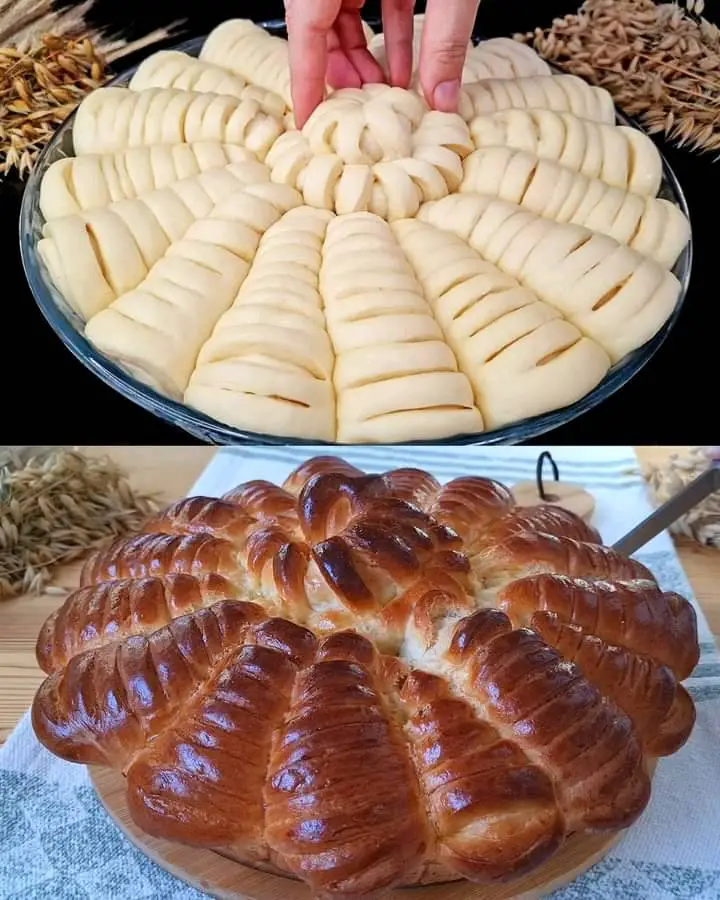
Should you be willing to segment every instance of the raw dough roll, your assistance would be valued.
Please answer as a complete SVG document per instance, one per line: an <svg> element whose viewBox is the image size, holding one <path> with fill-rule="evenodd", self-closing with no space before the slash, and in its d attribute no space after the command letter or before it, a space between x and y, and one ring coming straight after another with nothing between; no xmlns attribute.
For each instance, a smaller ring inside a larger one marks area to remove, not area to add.
<svg viewBox="0 0 720 900"><path fill-rule="evenodd" d="M424 14L416 14L413 18L413 59L412 74L414 87L418 86L417 75L425 18ZM371 36L368 44L368 48L387 75L389 71L385 43L385 36L382 31ZM468 54L474 46L470 41L467 46Z"/></svg>
<svg viewBox="0 0 720 900"><path fill-rule="evenodd" d="M292 107L287 41L269 34L250 20L235 19L224 22L210 33L200 53L201 60L221 67L260 87L279 95L284 101L288 108Z"/></svg>
<svg viewBox="0 0 720 900"><path fill-rule="evenodd" d="M580 118L569 113L543 109L512 109L474 118L470 123L470 132L477 150L502 146L525 151L544 159L548 159L589 177L599 179L610 185L645 196L656 197L662 181L662 161L659 151L651 139L637 129L594 122Z"/></svg>
<svg viewBox="0 0 720 900"><path fill-rule="evenodd" d="M221 67L197 59L187 54L177 51L160 51L147 58L139 67L129 84L130 90L141 91L151 88L171 88L200 93L211 93L236 97L241 100L250 99L255 100L263 111L279 119L285 115L287 108L285 101L277 94L249 82L240 76L231 73Z"/></svg>
<svg viewBox="0 0 720 900"><path fill-rule="evenodd" d="M262 233L287 210L289 197L285 188L261 184L238 191L220 202L206 218L193 224L182 239L174 243L135 288L123 294L89 320L86 327L86 336L102 352L116 360L140 380L175 399L181 399L201 347L210 335L218 319L230 305L248 271Z"/></svg>
<svg viewBox="0 0 720 900"><path fill-rule="evenodd" d="M499 37L486 40L475 46L471 40L468 44L462 76L463 83L469 83L488 78L513 78L551 74L551 69L532 48L508 38ZM420 89L418 70L425 19L424 13L413 17L413 57L412 84L415 89ZM380 33L373 36L369 43L369 50L387 74L388 68L384 34Z"/></svg>
<svg viewBox="0 0 720 900"><path fill-rule="evenodd" d="M262 159L285 127L280 119L264 111L256 100L173 89L155 88L137 92L122 88L102 88L93 92L79 105L73 129L74 149L78 155L106 153L156 144L171 144L213 141L246 147Z"/></svg>
<svg viewBox="0 0 720 900"><path fill-rule="evenodd" d="M536 76L550 76L552 69L530 46L506 37L498 37L482 41L468 50L462 76L463 83L472 83L485 79L520 78Z"/></svg>
<svg viewBox="0 0 720 900"><path fill-rule="evenodd" d="M429 111L422 99L414 93L382 85L367 85L361 89L339 90L316 109L301 131L289 132L278 139L265 160L271 168L273 181L290 184L301 190L306 204L340 213L369 211L388 219L413 216L424 200L437 199L456 189L462 176L462 158L473 148L467 127L458 115Z"/></svg>
<svg viewBox="0 0 720 900"><path fill-rule="evenodd" d="M531 291L487 261L457 236L416 220L403 220L393 224L393 230L402 248L415 270L447 339L463 371L468 375L487 428L498 428L513 422L561 408L575 402L592 390L607 373L611 363L607 353L595 342L583 336L576 326L563 319L559 311L541 300Z"/></svg>
<svg viewBox="0 0 720 900"><path fill-rule="evenodd" d="M195 220L209 215L217 204L247 187L269 190L274 198L283 197L294 206L297 194L288 187L268 184L268 169L256 162L239 162L222 169L210 170L137 198L120 201L107 208L54 219L46 224L38 249L54 281L72 307L86 320L118 296L137 286L174 241L182 239ZM256 204L264 202L256 198L257 191L246 193L237 199L242 214L253 215Z"/></svg>
<svg viewBox="0 0 720 900"><path fill-rule="evenodd" d="M581 226L551 222L508 202L473 193L462 193L423 206L418 216L421 220L460 235L485 258L535 292L540 298L558 309L586 335L599 343L615 363L652 338L672 314L680 292L680 283L664 267L605 235L597 234Z"/></svg>
<svg viewBox="0 0 720 900"><path fill-rule="evenodd" d="M230 309L219 320L211 336L199 354L197 366L185 393L185 401L216 419L234 427L292 437L330 441L335 439L335 399L332 381L334 356L325 325L318 285L322 242L332 213L301 206L290 211L264 234L250 271Z"/></svg>
<svg viewBox="0 0 720 900"><path fill-rule="evenodd" d="M640 251L668 268L674 265L690 237L690 223L679 208L665 200L640 196L587 177L548 160L540 159L532 153L503 147L491 147L471 154L464 162L465 177L459 191L495 196L521 206L536 214L560 223L567 222L585 226Z"/></svg>
<svg viewBox="0 0 720 900"><path fill-rule="evenodd" d="M611 95L605 89L592 86L575 75L559 75L533 76L514 79L488 79L469 84L463 88L459 111L467 121L477 116L490 114L505 109L520 109L537 108L568 112L585 119L608 124L615 124L615 108Z"/></svg>
<svg viewBox="0 0 720 900"><path fill-rule="evenodd" d="M189 226L192 220L190 212L175 195L168 191L155 198L152 209L141 200L123 201L139 208L135 214L123 215L113 207L59 218L46 225L43 238L38 242L38 252L48 269L51 278L69 304L83 319L87 319L105 307L120 294L137 286L147 274L150 265L167 250L170 240L159 219L166 210L168 219L176 218L179 225Z"/></svg>
<svg viewBox="0 0 720 900"><path fill-rule="evenodd" d="M422 294L422 290L389 226L380 218L368 213L357 213L332 220L328 227L320 276L320 289L324 299L328 330L336 353L334 380L337 396L337 441L362 443L416 439L433 440L453 434L472 433L483 430L483 419L475 405L469 380L462 372ZM408 305L408 294L416 300Z"/></svg>
<svg viewBox="0 0 720 900"><path fill-rule="evenodd" d="M259 167L254 154L242 147L214 142L192 144L160 145L133 148L116 154L79 156L58 160L50 166L42 179L40 193L40 208L46 221L62 216L107 206L120 200L134 198L211 169L222 168L234 162L254 163Z"/></svg>

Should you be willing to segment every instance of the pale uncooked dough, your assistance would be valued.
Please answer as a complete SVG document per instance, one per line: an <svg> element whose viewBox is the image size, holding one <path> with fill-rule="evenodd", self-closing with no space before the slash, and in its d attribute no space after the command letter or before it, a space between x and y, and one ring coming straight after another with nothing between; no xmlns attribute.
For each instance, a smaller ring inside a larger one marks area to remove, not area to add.
<svg viewBox="0 0 720 900"><path fill-rule="evenodd" d="M134 198L212 169L224 169L231 163L253 163L258 180L266 180L268 171L258 163L254 154L242 147L214 142L192 144L160 145L133 148L120 153L103 155L92 154L58 160L50 166L41 183L40 196L40 208L46 221L63 216L103 207L121 200Z"/></svg>
<svg viewBox="0 0 720 900"><path fill-rule="evenodd" d="M272 35L248 20L229 20L218 26L208 37L200 54L200 60L212 63L240 76L249 82L279 95L290 109L292 105L287 42Z"/></svg>
<svg viewBox="0 0 720 900"><path fill-rule="evenodd" d="M421 220L460 235L485 258L532 290L538 297L556 308L585 334L605 348L614 363L651 338L671 314L680 292L678 280L663 266L606 236L577 225L555 223L523 210L514 204L477 194L463 193L424 206L420 213Z"/></svg>
<svg viewBox="0 0 720 900"><path fill-rule="evenodd" d="M550 67L532 48L511 39L500 37L482 41L477 46L469 42L462 74L462 83L467 84L490 78L513 78L552 74ZM425 22L425 14L418 14L413 17L413 53L412 86L421 93L420 81L418 69ZM380 33L371 37L368 44L370 51L387 74L389 69L385 45L384 34Z"/></svg>
<svg viewBox="0 0 720 900"><path fill-rule="evenodd" d="M324 296L328 330L337 354L334 377L337 394L337 439L343 443L403 439L410 429L419 439L431 440L449 432L470 433L483 429L482 416L476 407L468 378L458 370L457 361L446 343L413 271L387 223L370 213L358 213L334 219L329 225L320 274L320 289ZM412 311L376 308L364 316L345 318L342 309L348 301L373 291L416 295L418 303Z"/></svg>
<svg viewBox="0 0 720 900"><path fill-rule="evenodd" d="M484 259L458 236L414 219L395 222L392 229L416 271L446 338L471 381L487 427L495 428L571 404L587 394L603 379L610 366L609 357L600 345L582 335L578 328L563 318L558 310Z"/></svg>
<svg viewBox="0 0 720 900"><path fill-rule="evenodd" d="M292 122L287 44L245 20L234 20L214 30L198 60L177 51L157 52L141 65L129 86L100 89L82 101L73 131L77 158L60 160L48 170L40 194L46 224L38 251L59 291L85 320L88 339L136 378L234 428L292 438L353 443L434 440L496 428L573 403L596 387L613 364L656 334L674 308L681 287L669 270L687 243L690 227L680 209L657 196L662 174L660 155L645 134L617 125L610 94L568 75L552 76L532 49L504 38L485 41L468 53L459 115L433 112L419 93L380 85L332 92L300 131ZM382 39L366 31L367 41L382 60Z"/></svg>
<svg viewBox="0 0 720 900"><path fill-rule="evenodd" d="M211 63L203 62L182 52L174 51L160 51L147 58L139 67L129 84L129 88L134 91L141 91L153 88L172 88L199 93L211 93L232 96L242 100L250 99L256 101L263 111L281 120L287 111L287 106L282 97L271 91L250 83L245 79Z"/></svg>
<svg viewBox="0 0 720 900"><path fill-rule="evenodd" d="M85 334L91 342L110 357L130 366L137 376L180 400L195 365L197 354L223 312L229 307L247 274L262 233L283 215L299 197L289 195L283 186L260 184L241 189L216 205L209 216L191 225L182 239L174 242L134 288L123 293L106 308L89 319Z"/></svg>
<svg viewBox="0 0 720 900"><path fill-rule="evenodd" d="M611 95L605 89L592 86L576 76L564 74L560 75L540 75L511 79L488 79L465 85L462 91L462 100L459 111L467 120L506 109L528 109L535 108L566 112L597 122L615 124L615 109Z"/></svg>
<svg viewBox="0 0 720 900"><path fill-rule="evenodd" d="M594 122L569 113L545 109L509 109L472 119L468 125L476 148L503 147L526 151L540 158L554 161L571 170L643 196L655 197L659 190L662 177L662 160L658 149L650 138L633 128Z"/></svg>
<svg viewBox="0 0 720 900"><path fill-rule="evenodd" d="M53 278L62 286L67 300L84 318L88 319L115 298L137 286L172 243L181 239L196 219L210 215L215 206L244 187L270 182L268 170L255 162L240 162L181 180L137 198L120 201L106 208L53 219L45 225L40 251ZM278 196L298 196L289 187L266 184ZM254 201L250 194L245 194L242 206L250 208Z"/></svg>
<svg viewBox="0 0 720 900"><path fill-rule="evenodd" d="M469 131L459 115L430 111L418 94L383 85L367 85L361 89L346 89L336 92L315 111L301 131L289 132L276 141L266 158L274 181L290 184L300 190L307 204L342 214L368 210L388 220L414 215L422 202L444 196L457 188L462 176L462 160L472 149Z"/></svg>
<svg viewBox="0 0 720 900"><path fill-rule="evenodd" d="M138 92L118 87L97 89L83 101L78 109L73 129L73 140L76 154L107 153L156 144L175 144L214 141L246 147L262 159L284 129L283 120L266 112L256 100L167 88L151 88Z"/></svg>
<svg viewBox="0 0 720 900"><path fill-rule="evenodd" d="M668 268L673 266L690 238L689 223L680 209L663 199L642 196L585 176L559 164L524 151L498 146L473 152L464 162L464 177L459 191L499 197L556 222L582 225L641 251Z"/></svg>
<svg viewBox="0 0 720 900"><path fill-rule="evenodd" d="M250 272L230 309L220 318L211 336L200 352L197 366L185 393L185 401L214 417L241 429L258 430L259 426L268 433L332 441L335 436L335 397L331 380L335 358L322 313L322 301L318 288L322 244L331 213L303 207L289 212L264 234Z"/></svg>

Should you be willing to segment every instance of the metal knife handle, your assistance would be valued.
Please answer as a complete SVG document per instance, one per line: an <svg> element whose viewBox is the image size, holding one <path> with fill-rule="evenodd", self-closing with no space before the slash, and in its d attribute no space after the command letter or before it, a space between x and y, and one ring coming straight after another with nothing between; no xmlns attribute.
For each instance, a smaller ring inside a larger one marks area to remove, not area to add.
<svg viewBox="0 0 720 900"><path fill-rule="evenodd" d="M720 464L716 461L704 472L687 485L684 489L667 501L642 522L613 545L613 549L628 556L634 553L707 497L720 489Z"/></svg>

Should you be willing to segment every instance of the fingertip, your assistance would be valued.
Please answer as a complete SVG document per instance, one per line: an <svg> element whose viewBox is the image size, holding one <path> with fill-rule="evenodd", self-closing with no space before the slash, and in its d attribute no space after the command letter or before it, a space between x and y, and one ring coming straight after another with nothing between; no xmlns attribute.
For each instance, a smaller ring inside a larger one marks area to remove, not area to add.
<svg viewBox="0 0 720 900"><path fill-rule="evenodd" d="M434 87L430 98L426 98L432 107L438 111L452 113L456 113L458 108L460 88L461 84L459 79L454 79L442 82Z"/></svg>
<svg viewBox="0 0 720 900"><path fill-rule="evenodd" d="M307 87L304 86L296 90L292 89L293 112L296 128L299 130L304 126L314 111L324 98L324 93L308 92Z"/></svg>
<svg viewBox="0 0 720 900"><path fill-rule="evenodd" d="M428 0L420 56L420 70L421 82L427 102L435 109L445 112L456 112L458 108L463 69L475 22L479 0L467 0L463 3L442 4L437 0Z"/></svg>

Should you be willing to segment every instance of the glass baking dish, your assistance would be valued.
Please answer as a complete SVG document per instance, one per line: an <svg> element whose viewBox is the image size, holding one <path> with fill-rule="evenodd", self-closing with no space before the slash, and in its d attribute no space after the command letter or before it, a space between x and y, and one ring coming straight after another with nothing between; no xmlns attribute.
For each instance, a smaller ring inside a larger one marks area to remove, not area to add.
<svg viewBox="0 0 720 900"><path fill-rule="evenodd" d="M34 297L44 317L68 349L90 370L112 388L144 409L206 443L223 445L268 444L320 445L318 440L302 440L239 430L223 424L184 404L170 399L141 382L93 347L84 336L84 323L59 294L36 250L44 223L39 204L41 180L50 165L59 159L73 155L72 132L74 115L63 123L41 155L27 183L22 202L20 220L20 250L25 273ZM693 249L692 236L673 269L681 285L680 295L672 315L659 332L646 344L615 365L599 385L582 399L567 407L482 433L416 443L449 444L515 444L537 437L565 424L595 407L622 387L642 369L660 348L680 316L691 274ZM663 156L663 180L659 196L678 205L689 220L687 203L677 178ZM197 38L177 45L175 49L197 56L206 38ZM284 22L277 20L259 23L273 33L284 35ZM116 85L127 85L135 70L131 69L111 82ZM638 128L637 124L618 112L618 122Z"/></svg>

